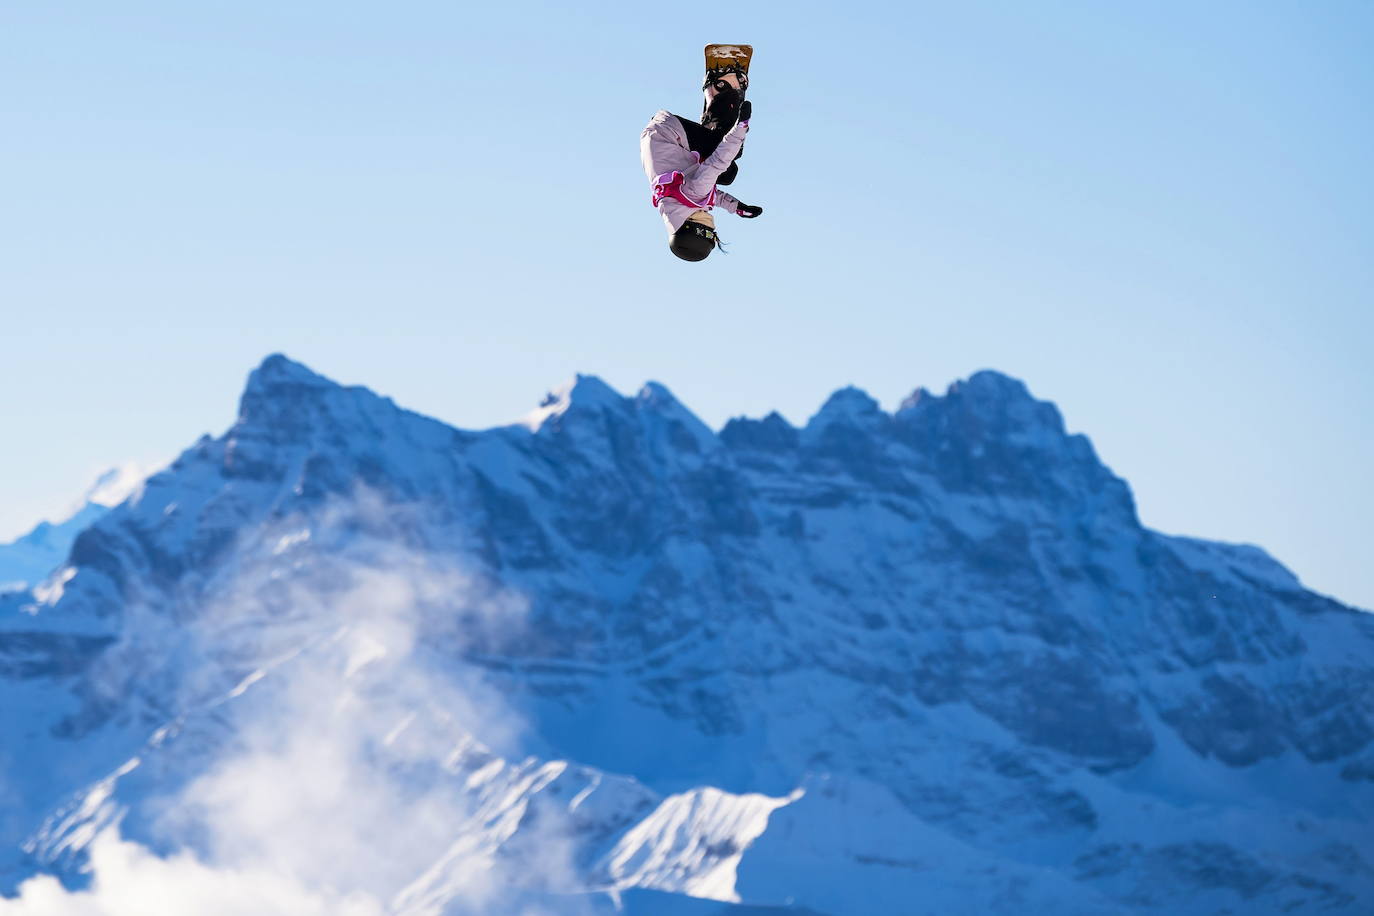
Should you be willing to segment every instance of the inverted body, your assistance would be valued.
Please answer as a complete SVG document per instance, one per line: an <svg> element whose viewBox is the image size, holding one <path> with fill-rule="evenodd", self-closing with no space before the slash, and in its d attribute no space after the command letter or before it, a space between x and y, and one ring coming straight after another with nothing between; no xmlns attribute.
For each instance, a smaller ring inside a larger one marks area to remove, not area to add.
<svg viewBox="0 0 1374 916"><path fill-rule="evenodd" d="M748 130L748 121L740 121L727 131L713 151L703 159L700 153L692 150L687 133L678 118L664 109L655 114L641 134L641 157L644 169L651 186L656 183L659 176L676 171L683 173L682 193L692 201L706 201L715 190L715 205L736 213L741 205L738 199L717 188L717 181L738 154ZM670 236L678 231L697 209L669 196L658 203L658 209Z"/></svg>

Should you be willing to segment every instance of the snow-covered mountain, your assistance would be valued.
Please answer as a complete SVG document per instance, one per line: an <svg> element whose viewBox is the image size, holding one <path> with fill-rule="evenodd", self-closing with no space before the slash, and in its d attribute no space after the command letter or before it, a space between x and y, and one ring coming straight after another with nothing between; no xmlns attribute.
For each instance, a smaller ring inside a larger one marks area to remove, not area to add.
<svg viewBox="0 0 1374 916"><path fill-rule="evenodd" d="M109 469L101 474L76 505L72 506L58 521L42 521L26 534L7 544L0 544L0 591L20 590L39 583L65 560L76 537L114 506L122 502L136 489L153 469L130 462Z"/></svg>
<svg viewBox="0 0 1374 916"><path fill-rule="evenodd" d="M515 425L479 432L458 430L274 355L251 375L237 423L220 439L205 438L76 539L67 562L43 591L0 595L0 889L26 902L63 893L45 873L112 900L173 871L161 888L208 887L230 912L769 912L847 914L949 912L1369 912L1374 905L1374 617L1313 593L1258 548L1163 536L1139 525L1129 488L1018 381L984 371L936 396L920 389L891 415L857 389L839 390L802 429L775 415L711 431L657 383L628 398L584 375Z"/></svg>

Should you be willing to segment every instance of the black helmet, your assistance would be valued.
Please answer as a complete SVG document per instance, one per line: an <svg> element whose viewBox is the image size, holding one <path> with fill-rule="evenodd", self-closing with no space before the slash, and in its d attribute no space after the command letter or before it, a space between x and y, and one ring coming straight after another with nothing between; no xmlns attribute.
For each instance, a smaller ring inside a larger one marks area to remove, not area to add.
<svg viewBox="0 0 1374 916"><path fill-rule="evenodd" d="M719 243L714 228L697 221L687 220L670 239L670 249L674 255L684 260L694 262L704 260Z"/></svg>

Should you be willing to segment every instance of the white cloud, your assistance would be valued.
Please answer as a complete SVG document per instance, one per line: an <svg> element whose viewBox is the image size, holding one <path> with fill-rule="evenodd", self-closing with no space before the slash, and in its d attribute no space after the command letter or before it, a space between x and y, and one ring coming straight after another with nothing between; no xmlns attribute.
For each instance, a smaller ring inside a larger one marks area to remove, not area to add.
<svg viewBox="0 0 1374 916"><path fill-rule="evenodd" d="M472 766L495 759L479 743L518 746L525 726L508 704L454 664L462 629L511 631L523 625L523 601L430 554L396 548L394 539L358 535L357 525L388 524L397 516L367 497L309 518L293 518L240 551L236 572L191 619L161 624L139 614L138 632L109 653L98 683L105 696L126 697L147 684L177 685L182 708L191 710L158 748L142 753L141 777L158 785L151 797L136 798L149 838L177 853L163 858L109 827L88 845L90 888L70 893L50 876L25 881L16 900L0 901L0 916L185 916L432 914L443 912L527 912L509 903L511 886L568 888L573 882L570 843L555 822L532 844L524 842L518 867L504 863L498 847L521 820L523 764L506 764L507 781L472 782ZM284 532L310 531L279 550Z"/></svg>
<svg viewBox="0 0 1374 916"><path fill-rule="evenodd" d="M330 892L309 888L285 872L259 869L249 870L209 866L185 851L163 860L141 845L123 840L114 828L101 833L89 847L92 882L89 890L70 892L51 876L38 876L24 883L16 900L0 899L0 916L186 916L193 913L202 916L379 916L387 912L381 901L361 892Z"/></svg>

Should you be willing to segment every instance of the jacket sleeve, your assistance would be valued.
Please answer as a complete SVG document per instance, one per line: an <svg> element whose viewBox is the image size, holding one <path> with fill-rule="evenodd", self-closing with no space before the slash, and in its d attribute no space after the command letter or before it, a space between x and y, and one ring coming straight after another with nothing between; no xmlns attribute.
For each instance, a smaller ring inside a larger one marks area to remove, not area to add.
<svg viewBox="0 0 1374 916"><path fill-rule="evenodd" d="M688 196L694 199L699 199L710 193L720 175L734 159L744 141L748 128L748 122L741 121L736 123L726 134L713 152L685 181L683 189Z"/></svg>
<svg viewBox="0 0 1374 916"><path fill-rule="evenodd" d="M734 214L738 215L738 210L741 203L738 199L726 192L718 188L716 194L716 205Z"/></svg>

